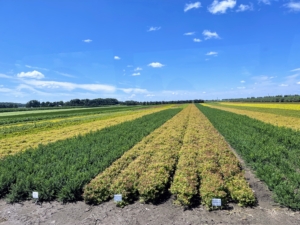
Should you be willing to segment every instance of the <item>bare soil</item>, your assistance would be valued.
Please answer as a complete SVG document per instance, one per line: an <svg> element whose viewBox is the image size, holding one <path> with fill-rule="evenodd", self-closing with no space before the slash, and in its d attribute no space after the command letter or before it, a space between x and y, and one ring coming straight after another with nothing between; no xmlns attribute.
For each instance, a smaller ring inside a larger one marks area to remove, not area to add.
<svg viewBox="0 0 300 225"><path fill-rule="evenodd" d="M122 208L117 207L113 201L107 202L98 206L90 206L81 201L74 203L62 204L59 202L47 202L36 204L31 201L13 204L7 204L4 200L0 200L0 225L27 225L40 224L83 225L111 225L128 225L148 225L187 224L233 224L240 225L253 224L292 225L300 224L300 212L281 207L273 201L271 197L272 193L268 190L264 183L257 179L250 169L246 167L241 158L237 155L243 165L245 172L245 176L255 193L258 200L257 206L250 208L244 208L234 204L229 204L228 209L208 211L201 205L188 209L181 207L172 204L173 196L167 197L164 202L157 205L149 204L144 204L137 202Z"/></svg>

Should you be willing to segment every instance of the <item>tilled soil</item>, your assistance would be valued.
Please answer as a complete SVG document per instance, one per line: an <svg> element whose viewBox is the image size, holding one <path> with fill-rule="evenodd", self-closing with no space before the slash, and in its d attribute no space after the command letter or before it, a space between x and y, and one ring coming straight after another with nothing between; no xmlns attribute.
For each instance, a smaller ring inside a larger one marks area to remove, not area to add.
<svg viewBox="0 0 300 225"><path fill-rule="evenodd" d="M251 208L242 208L235 204L229 204L228 209L208 211L201 205L190 209L186 209L172 204L173 197L168 197L164 202L157 205L149 204L142 204L138 202L122 208L117 207L113 201L107 202L98 206L90 206L81 201L74 203L62 204L59 202L47 202L36 204L31 201L13 204L7 204L4 200L0 200L0 225L23 225L40 224L83 225L120 225L142 225L147 224L151 225L184 224L233 224L240 225L253 224L292 225L300 224L300 213L281 207L272 201L271 194L263 182L256 178L249 168L245 166L241 158L237 156L242 163L245 170L245 176L255 193L258 200L258 205Z"/></svg>

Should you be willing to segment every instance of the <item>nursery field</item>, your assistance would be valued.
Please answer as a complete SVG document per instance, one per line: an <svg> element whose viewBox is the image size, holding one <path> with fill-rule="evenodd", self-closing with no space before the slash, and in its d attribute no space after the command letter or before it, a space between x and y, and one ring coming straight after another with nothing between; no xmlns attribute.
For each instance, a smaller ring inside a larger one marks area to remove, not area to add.
<svg viewBox="0 0 300 225"><path fill-rule="evenodd" d="M40 144L46 144L78 135L101 129L127 121L136 119L145 115L160 111L170 107L171 106L160 106L162 107L136 108L131 108L126 111L121 110L117 111L104 112L97 114L78 115L71 114L71 116L64 118L58 118L50 120L44 120L36 122L23 122L16 124L12 124L0 127L0 158L9 155L25 150L31 147L36 147Z"/></svg>
<svg viewBox="0 0 300 225"><path fill-rule="evenodd" d="M287 127L291 128L295 130L300 130L300 104L272 103L207 103L203 106L209 106L209 107L223 110L243 115L246 115L252 118L257 119L263 122L272 124L278 126Z"/></svg>
<svg viewBox="0 0 300 225"><path fill-rule="evenodd" d="M239 110L231 107L243 107L219 104L187 104L185 105L167 105L156 107L122 109L92 114L79 115L76 111L74 116L49 118L32 122L21 121L1 126L0 147L0 197L9 203L23 202L27 207L31 207L27 200L32 200L32 191L38 191L40 203L50 201L48 212L54 212L58 207L68 210L62 212L64 218L81 220L84 216L81 211L87 212L91 209L100 210L97 215L105 214L101 220L95 218L95 214L91 214L91 223L80 222L80 224L97 224L100 220L114 225L113 215L123 212L117 218L125 224L139 224L131 220L139 215L144 223L155 224L162 220L167 224L174 222L179 209L190 209L179 218L175 224L183 224L183 220L198 224L195 220L191 222L195 215L200 216L203 224L215 224L211 218L223 224L249 224L244 221L245 217L254 223L265 222L293 224L300 221L300 215L294 213L300 209L300 186L299 165L300 133L294 129L276 126L247 116L225 110ZM3 200L0 200L0 221L7 221ZM122 194L122 201L115 203L111 200L115 194ZM80 202L73 207L70 203L61 207L52 201L65 203L70 202ZM212 206L213 198L221 199L221 207ZM217 217L204 212L221 208L225 210L217 211ZM32 218L25 219L14 213L14 218L19 218L24 221L37 221ZM277 205L287 207L284 212L273 207ZM232 212L242 216L238 218L229 217ZM130 210L133 216L126 218L126 210ZM10 210L17 211L16 206L11 205ZM289 209L295 210L291 219ZM75 207L79 210L77 214L72 213ZM124 207L118 210L111 205ZM141 214L145 204L148 208ZM45 215L41 207L40 214ZM164 218L168 214L170 219ZM175 213L172 217L169 212Z"/></svg>

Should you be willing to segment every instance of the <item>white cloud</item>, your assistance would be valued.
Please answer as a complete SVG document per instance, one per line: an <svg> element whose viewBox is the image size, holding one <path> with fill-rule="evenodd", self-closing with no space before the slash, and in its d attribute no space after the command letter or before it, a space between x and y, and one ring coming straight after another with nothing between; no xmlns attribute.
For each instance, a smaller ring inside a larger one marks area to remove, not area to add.
<svg viewBox="0 0 300 225"><path fill-rule="evenodd" d="M208 52L206 55L211 56L212 55L217 56L219 54L216 52L210 51L212 52Z"/></svg>
<svg viewBox="0 0 300 225"><path fill-rule="evenodd" d="M184 11L184 12L188 12L187 11L192 9L195 8L200 8L201 7L201 3L200 2L197 2L193 3L185 4Z"/></svg>
<svg viewBox="0 0 300 225"><path fill-rule="evenodd" d="M156 95L152 94L147 94L146 97L154 97Z"/></svg>
<svg viewBox="0 0 300 225"><path fill-rule="evenodd" d="M300 82L297 82L297 84L300 84Z"/></svg>
<svg viewBox="0 0 300 225"><path fill-rule="evenodd" d="M197 38L194 38L193 41L196 42L201 42L201 40Z"/></svg>
<svg viewBox="0 0 300 225"><path fill-rule="evenodd" d="M227 9L231 8L231 9L235 7L236 3L236 0L224 0L219 2L218 0L214 0L212 4L208 7L208 11L213 14L222 13L226 13Z"/></svg>
<svg viewBox="0 0 300 225"><path fill-rule="evenodd" d="M56 72L58 74L59 74L66 77L75 78L75 76L65 73L57 71L53 71Z"/></svg>
<svg viewBox="0 0 300 225"><path fill-rule="evenodd" d="M243 80L239 82L244 83L246 82Z"/></svg>
<svg viewBox="0 0 300 225"><path fill-rule="evenodd" d="M135 94L131 94L133 95L129 96L129 98L132 98L136 96Z"/></svg>
<svg viewBox="0 0 300 225"><path fill-rule="evenodd" d="M92 40L90 39L85 39L87 40L83 40L83 42L88 43L92 42Z"/></svg>
<svg viewBox="0 0 300 225"><path fill-rule="evenodd" d="M161 27L150 27L147 31L147 32L156 31L161 29Z"/></svg>
<svg viewBox="0 0 300 225"><path fill-rule="evenodd" d="M253 4L251 3L248 5L240 4L237 10L235 11L237 12L241 12L249 10L249 11L253 10Z"/></svg>
<svg viewBox="0 0 300 225"><path fill-rule="evenodd" d="M35 71L27 72L22 72L18 74L17 73L17 77L22 78L28 78L41 79L45 77L41 72L34 70Z"/></svg>
<svg viewBox="0 0 300 225"><path fill-rule="evenodd" d="M0 77L3 78L9 79L13 79L13 77L3 74L0 74Z"/></svg>
<svg viewBox="0 0 300 225"><path fill-rule="evenodd" d="M140 75L139 71L138 73L133 73L132 76L139 76Z"/></svg>
<svg viewBox="0 0 300 225"><path fill-rule="evenodd" d="M204 94L207 92L202 92Z"/></svg>
<svg viewBox="0 0 300 225"><path fill-rule="evenodd" d="M153 62L147 65L150 66L154 68L160 68L164 66L164 65L158 62Z"/></svg>
<svg viewBox="0 0 300 225"><path fill-rule="evenodd" d="M184 35L194 35L196 33L194 32L186 32L188 33L184 33Z"/></svg>
<svg viewBox="0 0 300 225"><path fill-rule="evenodd" d="M271 0L258 0L259 3L263 3L267 5L270 5L271 4Z"/></svg>
<svg viewBox="0 0 300 225"><path fill-rule="evenodd" d="M237 89L245 89L245 87L237 87Z"/></svg>
<svg viewBox="0 0 300 225"><path fill-rule="evenodd" d="M291 72L300 71L300 68L296 68L296 69L291 70Z"/></svg>
<svg viewBox="0 0 300 225"><path fill-rule="evenodd" d="M115 61L116 60L120 60L121 58L118 56L114 56Z"/></svg>
<svg viewBox="0 0 300 225"><path fill-rule="evenodd" d="M44 68L31 66L29 65L25 65L25 67L32 69L43 70L48 71L48 69Z"/></svg>
<svg viewBox="0 0 300 225"><path fill-rule="evenodd" d="M284 4L285 7L290 9L290 11L297 11L295 12L300 11L300 2L294 2L292 1L286 4Z"/></svg>
<svg viewBox="0 0 300 225"><path fill-rule="evenodd" d="M130 93L134 93L141 94L149 92L145 89L133 88L118 88L118 90L120 90L128 94Z"/></svg>
<svg viewBox="0 0 300 225"><path fill-rule="evenodd" d="M64 89L70 91L74 90L75 89L82 89L90 91L97 91L114 92L116 88L114 86L98 84L79 84L67 82L48 81L32 80L24 80L23 82L29 85L31 85L37 88L44 89L46 88L51 89Z"/></svg>
<svg viewBox="0 0 300 225"><path fill-rule="evenodd" d="M139 67L138 66L135 70L134 68L134 71L141 71L143 69Z"/></svg>
<svg viewBox="0 0 300 225"><path fill-rule="evenodd" d="M216 32L212 32L208 30L204 30L202 34L205 36L205 40L211 39L212 38L219 39L220 38L218 34Z"/></svg>
<svg viewBox="0 0 300 225"><path fill-rule="evenodd" d="M285 87L289 85L287 84L280 84L279 86Z"/></svg>

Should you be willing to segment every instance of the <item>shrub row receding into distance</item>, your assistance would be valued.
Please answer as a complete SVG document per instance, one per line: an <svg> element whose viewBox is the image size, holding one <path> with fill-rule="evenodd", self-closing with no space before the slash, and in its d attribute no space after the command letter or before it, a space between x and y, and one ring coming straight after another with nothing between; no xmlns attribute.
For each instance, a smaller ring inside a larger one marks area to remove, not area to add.
<svg viewBox="0 0 300 225"><path fill-rule="evenodd" d="M117 204L124 205L139 199L144 202L155 202L161 198L171 185L170 191L177 197L175 203L187 206L192 205L194 199L201 197L202 203L211 209L211 204L212 198L221 198L224 206L229 199L237 202L241 205L252 205L256 201L253 193L245 179L238 160L231 151L228 145L217 132L205 117L194 105L190 105L130 150L108 168L89 183L84 189L84 198L87 203L95 204L99 204L113 197L114 194L122 194L122 202Z"/></svg>
<svg viewBox="0 0 300 225"><path fill-rule="evenodd" d="M180 152L179 160L173 182L171 186L170 190L176 197L175 203L187 206L193 205L193 200L197 198L197 194L201 199L201 203L212 209L212 198L221 198L223 207L229 201L233 201L244 206L254 204L256 200L253 192L244 178L239 162L222 136L220 136L216 130L204 115L194 106L191 111L190 119L184 139L183 145Z"/></svg>
<svg viewBox="0 0 300 225"><path fill-rule="evenodd" d="M167 191L168 184L170 183L176 164L178 152L182 144L182 141L188 119L190 106L189 106L168 121L136 146L130 150L102 173L100 174L85 187L84 198L87 203L98 204L111 198L115 193L122 194L122 204L128 204L141 197L143 201L154 201Z"/></svg>
<svg viewBox="0 0 300 225"><path fill-rule="evenodd" d="M300 132L287 128L274 126L246 116L240 115L225 111L199 105L200 109L231 145L255 171L258 177L266 183L270 190L274 192L275 200L284 205L294 209L300 209L300 158L299 154L300 144Z"/></svg>
<svg viewBox="0 0 300 225"><path fill-rule="evenodd" d="M182 109L176 108L174 109L169 109L141 117L133 121L129 121L94 132L89 133L83 136L79 136L45 145L41 145L36 149L29 149L24 152L11 156L7 156L0 160L0 197L6 196L9 202L14 202L30 198L32 191L39 191L39 200L50 200L57 199L64 202L77 200L82 198L82 188L86 184L98 174L109 166L125 152L131 148L143 138L178 113Z"/></svg>

